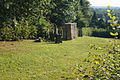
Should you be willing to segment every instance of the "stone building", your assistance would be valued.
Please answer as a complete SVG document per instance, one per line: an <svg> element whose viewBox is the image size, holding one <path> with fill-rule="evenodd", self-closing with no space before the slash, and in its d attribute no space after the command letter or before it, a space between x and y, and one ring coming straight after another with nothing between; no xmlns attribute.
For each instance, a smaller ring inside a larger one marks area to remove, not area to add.
<svg viewBox="0 0 120 80"><path fill-rule="evenodd" d="M77 37L77 23L65 23L63 27L63 39L66 40L75 40Z"/></svg>

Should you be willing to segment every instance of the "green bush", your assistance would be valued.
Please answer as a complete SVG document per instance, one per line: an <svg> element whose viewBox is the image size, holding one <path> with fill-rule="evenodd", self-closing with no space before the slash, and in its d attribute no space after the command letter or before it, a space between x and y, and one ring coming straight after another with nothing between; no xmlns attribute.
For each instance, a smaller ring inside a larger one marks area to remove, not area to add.
<svg viewBox="0 0 120 80"><path fill-rule="evenodd" d="M85 36L92 36L93 32L93 28L82 28L82 35Z"/></svg>
<svg viewBox="0 0 120 80"><path fill-rule="evenodd" d="M82 32L83 36L88 36L101 37L108 38L112 38L114 37L110 35L110 32L118 32L120 35L120 30L114 30L116 31L104 29L100 28L99 29L97 28L82 28ZM120 39L120 36L118 36L119 37Z"/></svg>
<svg viewBox="0 0 120 80"><path fill-rule="evenodd" d="M39 22L37 26L37 37L41 37L47 39L48 39L50 35L49 34L51 29L52 31L53 25L51 23L43 18L41 18L40 17Z"/></svg>
<svg viewBox="0 0 120 80"><path fill-rule="evenodd" d="M107 45L103 47L99 47L98 45L91 44L90 47L91 49L98 50L104 50L102 51L107 50L108 52L109 53L99 54L93 54L91 51L88 56L84 61L89 64L89 67L91 67L91 71L87 71L87 68L82 67L79 63L78 65L74 67L73 72L74 76L78 79L76 80L119 80L120 78L120 44L118 44L116 40L112 40L114 41L108 41L110 42L109 46Z"/></svg>
<svg viewBox="0 0 120 80"><path fill-rule="evenodd" d="M29 26L30 33L29 34L29 39L35 39L37 36L37 27L33 25L31 26Z"/></svg>
<svg viewBox="0 0 120 80"><path fill-rule="evenodd" d="M9 26L11 27L6 26L8 27L1 27L0 30L0 40L3 41L4 40L5 41L9 41L13 40L16 41L24 39L35 39L39 37L41 37L47 39L51 38L51 35L50 34L53 27L52 27L51 23L42 18L41 17L39 24L35 25L37 26L33 25L16 25L15 27Z"/></svg>
<svg viewBox="0 0 120 80"><path fill-rule="evenodd" d="M0 28L0 40L3 41L1 40L8 41L12 41L12 40L16 41L24 39L34 39L36 37L37 33L37 27L32 25L31 26L25 25L17 25L17 26L13 28L14 27L4 27Z"/></svg>
<svg viewBox="0 0 120 80"><path fill-rule="evenodd" d="M5 26L7 27L0 28L0 40L5 40L3 41L9 40L7 41L11 40L12 40L12 39L14 35L13 36L13 31L14 31L12 27L11 27Z"/></svg>
<svg viewBox="0 0 120 80"><path fill-rule="evenodd" d="M15 27L15 37L21 39L34 39L36 37L37 33L37 27L32 25L31 26L25 25L19 25Z"/></svg>

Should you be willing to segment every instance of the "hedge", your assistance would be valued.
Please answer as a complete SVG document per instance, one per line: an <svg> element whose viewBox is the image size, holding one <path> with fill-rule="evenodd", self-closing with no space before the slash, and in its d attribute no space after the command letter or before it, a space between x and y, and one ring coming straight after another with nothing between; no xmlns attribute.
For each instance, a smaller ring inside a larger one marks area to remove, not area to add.
<svg viewBox="0 0 120 80"><path fill-rule="evenodd" d="M24 25L20 25L15 27L11 27L5 26L7 27L1 27L0 30L0 41L14 41L12 40L17 41L23 39L31 39L35 38L37 33L36 34L37 30L37 27L32 25L33 26Z"/></svg>
<svg viewBox="0 0 120 80"><path fill-rule="evenodd" d="M101 37L108 38L112 38L114 37L110 35L110 32L118 32L119 34L118 38L120 38L120 30L116 30L116 31L106 29L98 28L100 29L96 28L91 28L87 27L89 28L82 28L82 35L84 36L88 36Z"/></svg>

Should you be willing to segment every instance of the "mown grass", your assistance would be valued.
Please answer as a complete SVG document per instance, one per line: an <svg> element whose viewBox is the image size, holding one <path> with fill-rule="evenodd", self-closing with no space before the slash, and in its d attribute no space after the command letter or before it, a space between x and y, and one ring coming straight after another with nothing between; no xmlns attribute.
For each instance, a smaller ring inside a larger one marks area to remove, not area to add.
<svg viewBox="0 0 120 80"><path fill-rule="evenodd" d="M100 46L102 46L106 45L109 41L109 39L102 38L88 37L81 37L76 40L70 41L65 41L61 44L55 44L51 42L37 43L32 40L28 40L17 42L0 42L0 80L61 80L70 79L71 76L72 78L71 72L69 72L70 67L76 65L76 64L80 64L84 66L85 67L89 67L87 63L86 65L83 61L86 57L87 58L88 53L91 52L91 50L89 47L90 44L96 44ZM92 50L92 54L93 53L99 53L99 49L98 52ZM102 51L102 53L105 53L105 51Z"/></svg>

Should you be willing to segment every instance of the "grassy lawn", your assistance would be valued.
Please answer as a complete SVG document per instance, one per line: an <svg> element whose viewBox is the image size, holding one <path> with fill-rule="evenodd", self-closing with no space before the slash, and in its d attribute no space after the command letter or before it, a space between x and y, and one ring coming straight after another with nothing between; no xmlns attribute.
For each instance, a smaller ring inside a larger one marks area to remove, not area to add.
<svg viewBox="0 0 120 80"><path fill-rule="evenodd" d="M110 39L101 38L89 37L83 37L81 38L76 39L78 40L69 41L65 41L61 44L47 43L37 43L32 41L34 40L28 40L17 42L0 42L0 80L65 80L65 77L68 77L70 73L67 69L71 68L70 67L75 65L79 63L84 66L87 67L89 66L82 61L86 58L87 58L88 53L92 50L89 47L90 44L96 44L102 46L106 45L109 41ZM99 53L99 49L98 52L97 52L93 50L91 51L94 53ZM103 53L105 52L104 50Z"/></svg>

